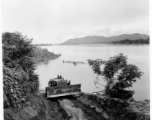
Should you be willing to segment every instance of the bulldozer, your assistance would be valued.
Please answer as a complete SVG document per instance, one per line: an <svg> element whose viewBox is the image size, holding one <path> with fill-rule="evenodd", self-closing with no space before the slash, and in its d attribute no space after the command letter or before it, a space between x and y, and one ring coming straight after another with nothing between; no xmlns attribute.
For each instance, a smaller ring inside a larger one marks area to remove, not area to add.
<svg viewBox="0 0 152 120"><path fill-rule="evenodd" d="M64 96L77 95L81 93L81 84L77 84L71 85L71 81L69 80L64 79L61 75L59 76L58 74L57 78L51 79L50 80L48 83L48 87L46 87L45 93L47 98L54 98Z"/></svg>

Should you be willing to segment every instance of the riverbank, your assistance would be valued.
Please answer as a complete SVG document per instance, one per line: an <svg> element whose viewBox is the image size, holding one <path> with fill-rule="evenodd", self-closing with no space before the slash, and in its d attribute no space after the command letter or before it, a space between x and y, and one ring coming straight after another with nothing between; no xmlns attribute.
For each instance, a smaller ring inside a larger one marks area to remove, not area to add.
<svg viewBox="0 0 152 120"><path fill-rule="evenodd" d="M61 56L61 54L57 54L50 52L46 49L43 49L37 46L34 48L34 58L33 59L36 64L44 62L49 62L47 61L52 60L56 59Z"/></svg>
<svg viewBox="0 0 152 120"><path fill-rule="evenodd" d="M147 110L147 113L139 111L134 111L133 106L132 108L133 102L137 108L142 107L146 108L148 110L150 105L148 100L144 100L146 101L144 103L140 101L129 101L129 103L131 103L129 107L124 109L121 105L121 102L115 99L111 99L91 94L87 94L83 93L78 97L64 97L53 99L48 99L44 96L42 94L31 96L30 100L24 104L25 105L19 108L14 108L4 109L4 119L7 120L60 120L109 120L107 119L114 120L118 119L121 120L137 120L141 119L144 120L148 120L150 119L150 115L148 111ZM116 104L118 105L115 104L115 110L111 103L118 103ZM142 103L145 106L141 106ZM106 104L108 103L109 105Z"/></svg>
<svg viewBox="0 0 152 120"><path fill-rule="evenodd" d="M18 108L10 108L4 109L4 120L60 120L68 120L68 117L66 113L60 106L58 102L54 100L47 100L44 96L40 95L32 95L28 101L29 102L24 103L24 105L22 107Z"/></svg>
<svg viewBox="0 0 152 120"><path fill-rule="evenodd" d="M83 94L77 99L80 101L84 104L91 108L92 108L98 112L102 113L105 119L116 120L141 120L139 119L145 120L149 120L150 118L150 100L147 100L137 101L133 99L128 100L124 101L118 99L106 97L104 96L93 94Z"/></svg>

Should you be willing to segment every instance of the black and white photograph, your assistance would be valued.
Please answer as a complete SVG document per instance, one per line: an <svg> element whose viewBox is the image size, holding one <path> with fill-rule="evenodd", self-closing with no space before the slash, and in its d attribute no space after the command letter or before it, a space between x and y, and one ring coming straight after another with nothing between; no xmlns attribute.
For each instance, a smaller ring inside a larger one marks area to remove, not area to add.
<svg viewBox="0 0 152 120"><path fill-rule="evenodd" d="M150 0L1 0L1 34L2 64L1 68L2 72L2 113L3 115L1 119L6 120L150 120L150 9Z"/></svg>

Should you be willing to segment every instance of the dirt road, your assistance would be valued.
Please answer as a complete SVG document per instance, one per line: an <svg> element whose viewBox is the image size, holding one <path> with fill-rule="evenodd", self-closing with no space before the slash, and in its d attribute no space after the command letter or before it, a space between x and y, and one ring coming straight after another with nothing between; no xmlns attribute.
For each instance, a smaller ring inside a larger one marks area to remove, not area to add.
<svg viewBox="0 0 152 120"><path fill-rule="evenodd" d="M62 99L64 100L59 100L60 105L66 112L70 118L70 120L88 120L84 118L86 117L85 116L83 112L80 108L75 107L73 103L69 100L67 99Z"/></svg>
<svg viewBox="0 0 152 120"><path fill-rule="evenodd" d="M98 112L97 112L93 109L87 106L78 100L76 99L61 99L63 100L58 100L60 105L66 112L70 119L71 120L105 120L105 118L104 118L102 113Z"/></svg>

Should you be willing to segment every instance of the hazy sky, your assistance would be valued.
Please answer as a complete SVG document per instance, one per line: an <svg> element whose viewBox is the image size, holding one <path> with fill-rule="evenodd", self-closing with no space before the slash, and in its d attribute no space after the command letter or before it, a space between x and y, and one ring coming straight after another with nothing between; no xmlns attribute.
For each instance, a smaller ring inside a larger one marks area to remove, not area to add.
<svg viewBox="0 0 152 120"><path fill-rule="evenodd" d="M2 32L9 32L20 31L23 35L27 35L30 38L34 38L33 43L60 43L71 38L79 37L89 35L100 35L107 36L118 35L124 33L128 34L129 33L140 33L149 34L149 5L148 0L2 0Z"/></svg>

